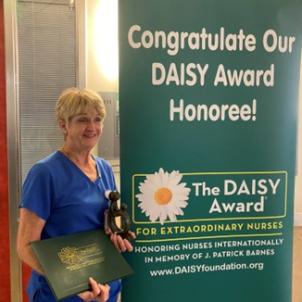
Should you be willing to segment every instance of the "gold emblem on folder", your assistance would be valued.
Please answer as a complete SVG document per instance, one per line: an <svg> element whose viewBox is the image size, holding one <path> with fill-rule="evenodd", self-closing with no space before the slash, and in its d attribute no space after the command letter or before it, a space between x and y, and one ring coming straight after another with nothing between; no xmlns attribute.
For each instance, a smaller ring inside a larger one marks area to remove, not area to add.
<svg viewBox="0 0 302 302"><path fill-rule="evenodd" d="M73 271L84 268L85 267L99 263L104 262L104 258L103 253L95 244L85 246L81 247L72 247L68 246L63 248L58 252L58 256L61 262L66 265L65 269Z"/></svg>

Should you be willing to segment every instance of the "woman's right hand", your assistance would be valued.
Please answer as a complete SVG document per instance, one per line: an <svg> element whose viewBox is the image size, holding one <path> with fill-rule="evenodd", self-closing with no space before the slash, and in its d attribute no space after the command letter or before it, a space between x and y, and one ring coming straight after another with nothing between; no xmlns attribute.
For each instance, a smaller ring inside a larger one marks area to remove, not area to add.
<svg viewBox="0 0 302 302"><path fill-rule="evenodd" d="M124 239L119 235L116 233L111 232L111 231L109 228L107 231L106 229L106 233L110 238L110 239L116 248L119 252L131 252L133 251L133 247L130 241L129 240L131 239L135 239L136 237L134 232L130 231L128 231L128 238L130 239Z"/></svg>
<svg viewBox="0 0 302 302"><path fill-rule="evenodd" d="M94 300L101 302L103 302L107 301L109 297L109 293L110 287L108 284L103 285L99 283L97 283L94 279L90 277L89 280L89 282L91 286L91 291L87 291L83 292L78 295L83 301L88 302Z"/></svg>

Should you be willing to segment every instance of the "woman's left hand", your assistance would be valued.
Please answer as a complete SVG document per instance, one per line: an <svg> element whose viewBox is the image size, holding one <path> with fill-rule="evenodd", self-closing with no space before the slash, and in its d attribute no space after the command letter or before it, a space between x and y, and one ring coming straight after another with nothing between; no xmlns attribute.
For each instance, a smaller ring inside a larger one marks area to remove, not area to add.
<svg viewBox="0 0 302 302"><path fill-rule="evenodd" d="M83 292L78 295L83 301L88 302L94 300L92 301L106 302L109 298L109 294L110 286L107 284L104 285L96 282L93 278L89 277L89 282L91 286L91 291L87 291Z"/></svg>
<svg viewBox="0 0 302 302"><path fill-rule="evenodd" d="M131 252L133 249L133 247L131 243L128 239L124 239L119 235L115 233L109 233L110 238L113 243L118 251L121 252L127 252L125 251ZM134 233L130 231L129 232L129 237L133 239L137 238L136 237Z"/></svg>

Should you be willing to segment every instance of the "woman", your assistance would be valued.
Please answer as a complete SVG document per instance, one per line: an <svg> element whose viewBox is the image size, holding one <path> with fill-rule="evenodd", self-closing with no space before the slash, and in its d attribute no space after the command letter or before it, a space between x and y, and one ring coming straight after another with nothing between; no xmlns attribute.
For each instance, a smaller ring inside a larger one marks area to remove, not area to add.
<svg viewBox="0 0 302 302"><path fill-rule="evenodd" d="M115 182L111 166L101 158L92 156L92 150L97 143L102 133L104 119L106 114L104 103L98 94L87 89L80 90L75 88L69 88L62 93L56 105L56 113L58 124L64 135L64 143L62 148L36 163L29 172L23 186L23 190L20 205L20 219L17 242L17 248L20 259L33 268L28 290L30 301L49 302L56 301L43 276L43 272L30 246L30 242L104 227L104 213L108 203L104 196L105 190L115 190ZM117 296L120 291L120 281L111 282L107 285L102 285L90 278L89 280L92 290L65 299L66 302L87 301L113 302L117 300ZM132 251L132 246L129 241L111 233L111 239L119 251Z"/></svg>

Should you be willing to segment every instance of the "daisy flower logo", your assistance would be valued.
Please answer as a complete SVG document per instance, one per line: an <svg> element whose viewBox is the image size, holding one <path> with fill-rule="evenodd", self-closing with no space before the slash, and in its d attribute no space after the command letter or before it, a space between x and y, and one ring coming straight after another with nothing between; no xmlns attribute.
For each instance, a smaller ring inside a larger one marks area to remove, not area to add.
<svg viewBox="0 0 302 302"><path fill-rule="evenodd" d="M180 183L183 176L177 171L173 171L169 173L160 168L159 171L147 176L144 182L139 185L140 193L135 196L140 200L139 206L144 214L154 223L158 218L162 225L167 218L174 222L177 220L175 216L184 214L182 209L186 207L188 203L190 188L186 188L186 183Z"/></svg>

